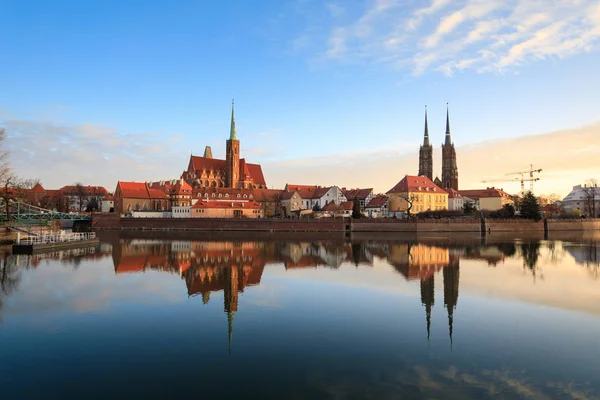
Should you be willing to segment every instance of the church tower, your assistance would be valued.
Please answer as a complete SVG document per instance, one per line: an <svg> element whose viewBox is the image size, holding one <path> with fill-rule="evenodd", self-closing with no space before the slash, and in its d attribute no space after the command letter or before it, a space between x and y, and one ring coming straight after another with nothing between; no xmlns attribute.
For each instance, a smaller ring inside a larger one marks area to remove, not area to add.
<svg viewBox="0 0 600 400"><path fill-rule="evenodd" d="M425 117L424 138L423 145L420 146L419 155L419 170L418 175L427 177L431 180L433 180L433 149L430 143L428 131L427 110L425 108Z"/></svg>
<svg viewBox="0 0 600 400"><path fill-rule="evenodd" d="M442 147L442 188L447 189L451 188L458 191L458 173L456 151L451 139L449 119L449 111L447 110L445 141Z"/></svg>
<svg viewBox="0 0 600 400"><path fill-rule="evenodd" d="M230 132L230 136L226 143L226 187L231 188L235 188L238 186L239 174L239 164L240 144L236 136L236 132L234 112L234 103L232 99L232 108Z"/></svg>

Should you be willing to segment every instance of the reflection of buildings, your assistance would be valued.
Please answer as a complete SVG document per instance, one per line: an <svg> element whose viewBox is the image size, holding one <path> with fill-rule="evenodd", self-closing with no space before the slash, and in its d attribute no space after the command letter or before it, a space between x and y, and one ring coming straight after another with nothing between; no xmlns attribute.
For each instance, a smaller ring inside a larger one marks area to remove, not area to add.
<svg viewBox="0 0 600 400"><path fill-rule="evenodd" d="M431 325L431 312L435 302L435 274L442 269L444 290L444 305L447 310L448 316L449 336L452 344L453 322L453 315L458 301L459 281L459 256L446 248L421 244L407 244L390 244L388 262L401 274L408 280L420 280L421 302L425 307L426 316L427 336L429 341Z"/></svg>

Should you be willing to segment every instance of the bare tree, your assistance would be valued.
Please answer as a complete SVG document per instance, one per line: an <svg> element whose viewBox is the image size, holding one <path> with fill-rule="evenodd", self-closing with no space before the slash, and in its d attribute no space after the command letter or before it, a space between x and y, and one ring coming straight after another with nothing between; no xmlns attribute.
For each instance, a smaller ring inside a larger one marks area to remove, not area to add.
<svg viewBox="0 0 600 400"><path fill-rule="evenodd" d="M596 205L596 198L600 196L597 196L598 188L598 181L595 179L588 179L583 189L584 195L584 211L586 216L594 218L598 216Z"/></svg>
<svg viewBox="0 0 600 400"><path fill-rule="evenodd" d="M85 188L81 182L76 182L74 186L74 192L73 194L76 198L78 202L78 210L76 211L83 211L83 203L87 196L87 193Z"/></svg>
<svg viewBox="0 0 600 400"><path fill-rule="evenodd" d="M8 159L9 153L2 148L0 151L0 180L4 180L10 173L10 169ZM0 147L4 141L6 137L6 133L4 128L0 128Z"/></svg>
<svg viewBox="0 0 600 400"><path fill-rule="evenodd" d="M3 206L7 221L10 221L11 207L15 202L22 200L26 197L26 190L23 189L22 182L17 176L10 173L6 173L0 180L0 202Z"/></svg>
<svg viewBox="0 0 600 400"><path fill-rule="evenodd" d="M406 212L409 219L411 216L411 211L413 207L413 203L418 199L417 195L414 195L408 194L406 195L400 195L400 198L406 201L407 205Z"/></svg>

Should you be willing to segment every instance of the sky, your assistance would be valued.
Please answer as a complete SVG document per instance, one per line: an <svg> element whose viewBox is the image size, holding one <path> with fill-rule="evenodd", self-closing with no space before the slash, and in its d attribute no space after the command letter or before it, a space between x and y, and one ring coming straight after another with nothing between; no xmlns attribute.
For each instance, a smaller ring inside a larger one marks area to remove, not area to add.
<svg viewBox="0 0 600 400"><path fill-rule="evenodd" d="M597 71L600 64L600 0L402 0L178 1L42 1L0 0L0 127L7 129L5 143L14 172L24 178L39 178L46 189L77 183L105 186L111 192L119 181L151 181L178 178L188 163L190 154L202 155L206 145L211 145L215 157L224 159L225 141L228 137L232 98L235 102L237 134L241 142L241 155L252 163L261 163L268 186L281 189L286 183L373 187L377 193L389 190L405 175L418 173L418 146L422 142L424 111L427 105L430 137L434 145L434 175L440 175L447 103L450 111L451 134L457 150L460 189L471 189L494 185L516 193L521 185L506 174L534 167L543 169L535 192L566 195L573 186L600 175L600 80Z"/></svg>

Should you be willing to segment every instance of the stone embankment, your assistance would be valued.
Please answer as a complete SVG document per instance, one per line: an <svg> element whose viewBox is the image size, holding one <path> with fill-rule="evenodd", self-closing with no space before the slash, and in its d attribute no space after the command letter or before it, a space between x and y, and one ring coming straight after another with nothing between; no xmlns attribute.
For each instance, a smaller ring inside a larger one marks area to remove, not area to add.
<svg viewBox="0 0 600 400"><path fill-rule="evenodd" d="M358 220L342 219L323 219L319 220L307 219L228 219L172 218L121 218L115 215L101 214L94 214L92 222L93 229L98 230L106 229L129 230L209 231L284 232L389 232L412 233L452 232L467 233L522 232L587 231L600 230L600 219L574 220L542 220L537 222L525 220L469 219L411 220L379 219L362 219Z"/></svg>

